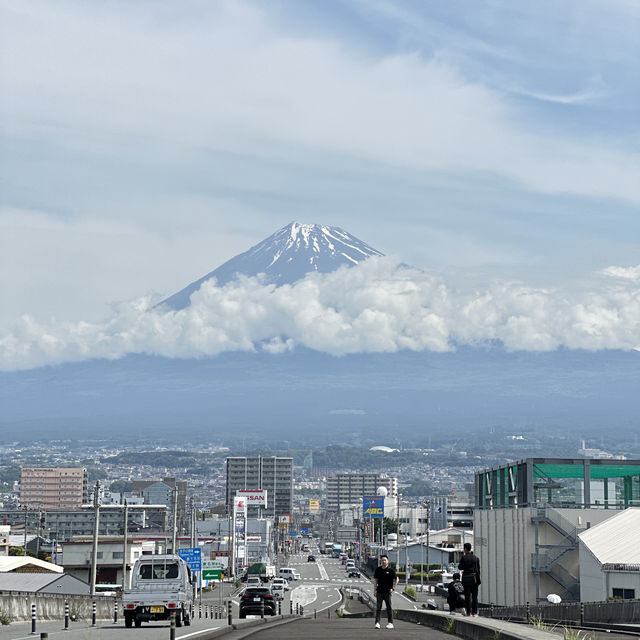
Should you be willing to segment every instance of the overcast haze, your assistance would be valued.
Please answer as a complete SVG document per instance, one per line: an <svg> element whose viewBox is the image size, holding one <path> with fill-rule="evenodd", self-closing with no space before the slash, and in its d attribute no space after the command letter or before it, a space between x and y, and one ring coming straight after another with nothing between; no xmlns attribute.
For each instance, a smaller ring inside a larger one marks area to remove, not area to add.
<svg viewBox="0 0 640 640"><path fill-rule="evenodd" d="M9 370L93 357L115 357L139 352L188 357L237 349L287 350L301 345L337 354L405 349L447 351L461 344L503 343L508 349L632 349L640 345L640 76L640 4L621 0L561 2L287 1L260 2L224 1L125 2L0 0L1 185L0 238L0 369ZM390 257L335 274L313 277L282 292L250 279L225 288L206 286L183 313L163 315L149 307L294 220L340 226ZM400 261L416 269L396 269Z"/></svg>

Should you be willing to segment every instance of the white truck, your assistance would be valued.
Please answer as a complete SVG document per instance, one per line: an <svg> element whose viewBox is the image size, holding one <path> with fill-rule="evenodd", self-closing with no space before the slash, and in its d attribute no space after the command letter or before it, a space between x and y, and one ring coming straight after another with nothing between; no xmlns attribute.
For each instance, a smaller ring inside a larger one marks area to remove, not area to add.
<svg viewBox="0 0 640 640"><path fill-rule="evenodd" d="M133 626L140 627L143 621L168 620L174 613L177 627L190 625L193 600L193 592L191 582L191 574L188 564L177 555L145 555L136 560L131 578L131 589L124 589L122 598L125 627L129 628Z"/></svg>

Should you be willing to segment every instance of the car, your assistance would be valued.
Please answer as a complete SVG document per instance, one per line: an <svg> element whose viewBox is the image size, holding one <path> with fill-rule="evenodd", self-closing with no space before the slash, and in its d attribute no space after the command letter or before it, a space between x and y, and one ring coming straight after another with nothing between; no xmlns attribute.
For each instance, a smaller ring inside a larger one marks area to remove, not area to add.
<svg viewBox="0 0 640 640"><path fill-rule="evenodd" d="M255 575L251 575L247 577L247 587L257 587L262 586L262 581L260 577Z"/></svg>
<svg viewBox="0 0 640 640"><path fill-rule="evenodd" d="M361 576L360 572L354 567L351 567L347 572L347 577L352 578L360 578Z"/></svg>
<svg viewBox="0 0 640 640"><path fill-rule="evenodd" d="M307 560L309 562L315 562L316 560L315 556L313 555L308 555Z"/></svg>
<svg viewBox="0 0 640 640"><path fill-rule="evenodd" d="M289 591L290 587L288 581L284 578L280 577L276 577L271 580L271 587L281 587L285 591Z"/></svg>
<svg viewBox="0 0 640 640"><path fill-rule="evenodd" d="M345 570L348 571L352 568L355 568L355 561L351 560L348 560L346 563Z"/></svg>
<svg viewBox="0 0 640 640"><path fill-rule="evenodd" d="M276 616L277 612L276 600L270 587L263 586L261 587L246 587L240 598L239 611L239 617L244 619L248 615L261 615L264 603L264 615Z"/></svg>

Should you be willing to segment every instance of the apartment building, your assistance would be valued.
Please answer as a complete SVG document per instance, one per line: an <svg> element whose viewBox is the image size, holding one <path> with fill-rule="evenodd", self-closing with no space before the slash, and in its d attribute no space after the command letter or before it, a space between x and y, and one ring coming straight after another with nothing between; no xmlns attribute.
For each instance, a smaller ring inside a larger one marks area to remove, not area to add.
<svg viewBox="0 0 640 640"><path fill-rule="evenodd" d="M392 478L382 474L366 474L344 473L333 476L327 479L327 499L326 506L329 511L339 511L340 505L353 504L361 504L363 496L370 495L377 495L379 487L384 487L387 491L387 500L395 499L398 494L398 483L397 478Z"/></svg>
<svg viewBox="0 0 640 640"><path fill-rule="evenodd" d="M25 467L21 468L20 492L20 506L24 508L45 510L54 509L72 509L79 508L88 501L88 478L86 468L46 468Z"/></svg>
<svg viewBox="0 0 640 640"><path fill-rule="evenodd" d="M227 510L231 511L235 494L240 490L267 490L267 504L265 508L251 505L248 512L248 517L269 516L273 517L291 513L293 504L293 458L271 456L267 457L258 456L254 457L230 457L226 459L227 470L226 485L226 500Z"/></svg>

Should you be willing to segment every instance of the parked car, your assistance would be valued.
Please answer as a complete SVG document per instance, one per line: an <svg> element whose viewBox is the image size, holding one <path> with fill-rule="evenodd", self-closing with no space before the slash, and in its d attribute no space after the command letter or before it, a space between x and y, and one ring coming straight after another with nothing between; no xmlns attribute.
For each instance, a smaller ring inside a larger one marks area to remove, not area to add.
<svg viewBox="0 0 640 640"><path fill-rule="evenodd" d="M345 568L346 571L348 571L352 568L355 568L355 561L353 560L347 560Z"/></svg>
<svg viewBox="0 0 640 640"><path fill-rule="evenodd" d="M313 555L308 555L307 561L310 562L315 562L316 560L315 556Z"/></svg>
<svg viewBox="0 0 640 640"><path fill-rule="evenodd" d="M347 577L352 578L360 578L361 576L360 572L354 567L351 567L347 572Z"/></svg>
<svg viewBox="0 0 640 640"><path fill-rule="evenodd" d="M248 615L261 615L262 605L264 603L264 615L276 616L277 611L277 607L274 595L269 587L263 586L261 587L247 587L241 595L239 609L239 617L244 619Z"/></svg>

